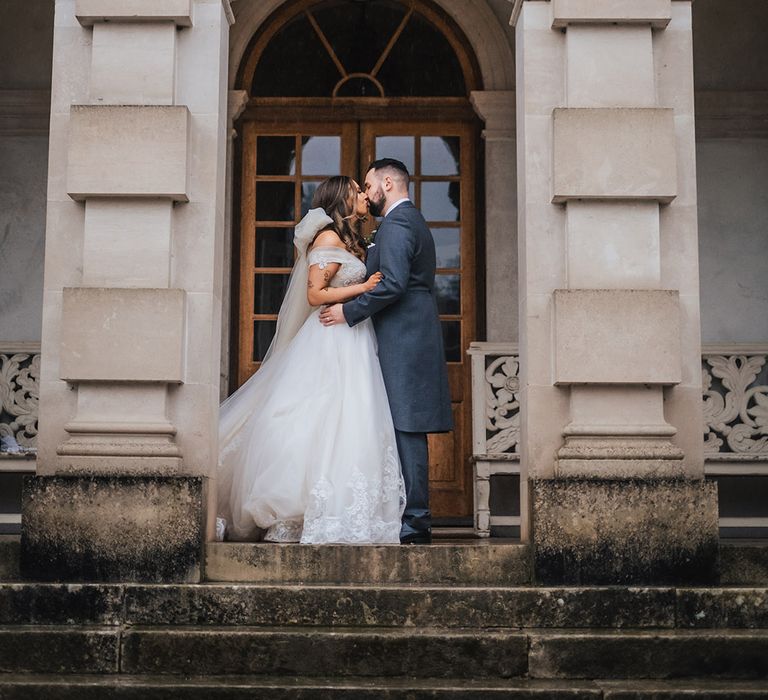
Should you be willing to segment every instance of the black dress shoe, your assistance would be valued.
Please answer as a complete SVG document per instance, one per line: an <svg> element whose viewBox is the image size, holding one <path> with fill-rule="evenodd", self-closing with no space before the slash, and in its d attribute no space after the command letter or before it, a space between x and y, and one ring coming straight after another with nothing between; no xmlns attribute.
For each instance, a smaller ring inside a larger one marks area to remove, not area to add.
<svg viewBox="0 0 768 700"><path fill-rule="evenodd" d="M428 531L412 533L401 537L399 542L402 544L432 544L432 537L431 530L426 530Z"/></svg>

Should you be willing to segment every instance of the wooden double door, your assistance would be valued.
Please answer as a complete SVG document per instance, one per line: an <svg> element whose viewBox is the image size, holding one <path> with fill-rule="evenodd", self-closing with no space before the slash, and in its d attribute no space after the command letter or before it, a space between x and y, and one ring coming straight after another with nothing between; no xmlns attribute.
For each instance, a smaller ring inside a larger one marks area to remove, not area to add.
<svg viewBox="0 0 768 700"><path fill-rule="evenodd" d="M476 337L475 194L475 130L470 122L399 121L395 123L352 119L341 121L262 122L246 120L242 126L242 154L239 271L239 336L237 346L237 377L239 386L257 370L273 336L277 315L294 259L293 228L311 206L313 194L319 183L332 175L347 174L361 182L368 164L376 158L391 157L404 161L412 175L411 198L427 219L435 241L437 256L436 289L452 395L455 429L450 434L430 435L430 492L433 515L445 518L465 517L472 513L470 372L466 349ZM371 231L377 222L371 220L366 225Z"/></svg>

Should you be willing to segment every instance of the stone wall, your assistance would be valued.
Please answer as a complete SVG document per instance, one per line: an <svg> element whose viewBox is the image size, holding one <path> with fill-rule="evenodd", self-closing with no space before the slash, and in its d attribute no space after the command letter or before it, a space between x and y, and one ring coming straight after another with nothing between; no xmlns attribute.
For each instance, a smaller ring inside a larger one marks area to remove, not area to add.
<svg viewBox="0 0 768 700"><path fill-rule="evenodd" d="M0 135L0 247L0 265L3 271L0 277L0 340L40 341L42 318L43 264L48 139L47 134L20 136Z"/></svg>
<svg viewBox="0 0 768 700"><path fill-rule="evenodd" d="M0 341L39 341L42 321L43 259L46 202L48 122L53 22L53 3L43 0L4 0L0 5L0 269Z"/></svg>
<svg viewBox="0 0 768 700"><path fill-rule="evenodd" d="M764 185L768 180L768 50L765 43L764 28L768 23L768 4L762 0L697 0L693 5L694 68L697 97L697 156L702 327L703 343L763 342L768 340L768 280L764 262L768 257L768 199Z"/></svg>
<svg viewBox="0 0 768 700"><path fill-rule="evenodd" d="M702 343L761 343L768 340L768 276L765 262L768 258L768 197L766 193L768 178L768 139L716 139L699 141L697 148L699 191L698 203L699 209Z"/></svg>
<svg viewBox="0 0 768 700"><path fill-rule="evenodd" d="M40 112L50 86L53 18L53 4L47 0L4 0L0 5L0 227L0 261L4 273L0 281L0 341L39 341L42 310L42 281L47 159L47 117ZM768 296L768 278L759 267L768 245L768 205L762 196L768 140L761 138L709 138L699 132L698 163L703 342L750 342L768 340L768 318L764 312ZM768 91L768 55L760 29L768 23L768 5L762 0L734 0L726 4L716 0L697 0L693 7L695 84L697 92ZM486 296L490 339L516 341L517 322L516 317L516 299L517 291L490 284ZM510 5L506 0L487 0L513 47L513 31L507 24ZM510 225L508 246L517 247L515 226ZM490 265L505 256L490 255ZM8 115L14 113L12 133ZM726 24L729 32L719 31Z"/></svg>

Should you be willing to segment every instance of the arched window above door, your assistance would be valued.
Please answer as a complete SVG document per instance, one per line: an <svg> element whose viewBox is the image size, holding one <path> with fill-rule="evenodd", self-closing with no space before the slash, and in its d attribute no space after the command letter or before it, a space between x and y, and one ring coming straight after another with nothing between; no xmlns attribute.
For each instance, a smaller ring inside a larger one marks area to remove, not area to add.
<svg viewBox="0 0 768 700"><path fill-rule="evenodd" d="M256 39L243 74L243 85L253 97L467 97L470 90L477 89L475 76L477 72L450 20L429 4L412 0L303 0L284 10L281 17Z"/></svg>

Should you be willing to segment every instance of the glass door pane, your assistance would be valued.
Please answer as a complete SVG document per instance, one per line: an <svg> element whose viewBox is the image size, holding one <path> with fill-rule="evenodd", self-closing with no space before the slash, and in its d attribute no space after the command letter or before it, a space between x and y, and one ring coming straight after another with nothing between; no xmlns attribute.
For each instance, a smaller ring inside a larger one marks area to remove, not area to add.
<svg viewBox="0 0 768 700"><path fill-rule="evenodd" d="M260 125L250 121L244 128L243 159L243 199L241 229L240 344L238 380L241 384L256 371L274 335L277 316L287 285L295 254L293 243L294 227L309 209L318 184L329 177L350 171L357 147L357 124L343 123Z"/></svg>

